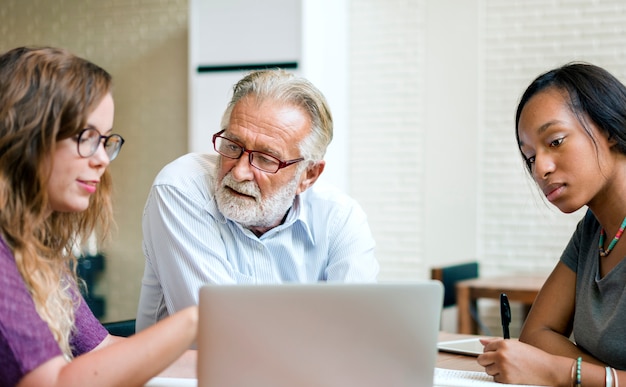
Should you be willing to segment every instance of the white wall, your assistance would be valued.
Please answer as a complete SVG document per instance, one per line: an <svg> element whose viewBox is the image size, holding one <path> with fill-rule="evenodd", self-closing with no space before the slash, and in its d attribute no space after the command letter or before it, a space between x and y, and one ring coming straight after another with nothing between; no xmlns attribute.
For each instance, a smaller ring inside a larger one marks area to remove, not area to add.
<svg viewBox="0 0 626 387"><path fill-rule="evenodd" d="M409 1L395 0L383 1L352 1L351 56L351 170L352 192L365 208L378 244L377 255L382 265L381 280L392 280L426 278L431 266L477 258L477 216L479 121L479 71L480 45L478 23L479 13L478 0Z"/></svg>
<svg viewBox="0 0 626 387"><path fill-rule="evenodd" d="M583 213L563 214L545 202L525 172L514 139L514 116L518 101L526 86L540 73L574 60L585 60L607 68L622 80L626 80L626 4L619 0L595 1L534 1L484 0L480 3L485 19L481 22L482 46L482 72L481 146L480 161L478 166L481 182L479 196L479 231L478 238L479 254L490 272L549 271L554 265Z"/></svg>
<svg viewBox="0 0 626 387"><path fill-rule="evenodd" d="M550 2L519 0L361 0L351 2L350 56L351 192L363 205L370 218L385 279L426 278L430 266L474 258L479 260L484 274L549 271L555 264L581 214L563 215L543 200L526 174L515 143L513 119L518 98L531 80L541 72L573 60L587 60L604 66L624 80L626 71L626 4L617 0L599 2L565 0Z"/></svg>
<svg viewBox="0 0 626 387"><path fill-rule="evenodd" d="M355 0L350 3L350 50L351 192L364 206L378 244L377 254L381 262L383 280L427 278L431 266L473 258L480 260L482 274L548 272L557 261L583 211L566 216L544 202L526 174L515 143L513 118L518 100L524 89L539 73L573 60L586 60L605 67L621 79L626 80L626 3L620 0L558 0L546 2L539 0Z"/></svg>
<svg viewBox="0 0 626 387"><path fill-rule="evenodd" d="M424 205L425 195L423 182L425 177L426 121L426 48L425 43L426 3L421 1L387 0L360 0L350 2L350 134L350 165L351 193L364 207L377 244L376 254L381 262L381 280L425 278L427 263L424 256L425 209Z"/></svg>
<svg viewBox="0 0 626 387"><path fill-rule="evenodd" d="M439 265L477 258L477 221L478 163L479 125L478 116L480 103L479 74L479 52L478 0L438 0L426 2L424 31L425 37L425 120L423 128L425 145L422 151L424 174L420 186L424 193L424 232L421 236L424 241L424 256L427 263Z"/></svg>
<svg viewBox="0 0 626 387"><path fill-rule="evenodd" d="M319 88L326 97L332 113L334 126L333 139L325 155L326 167L321 178L330 182L348 193L350 186L350 179L348 157L350 150L350 132L348 102L349 79L348 75L349 15L348 0L302 0L302 74Z"/></svg>

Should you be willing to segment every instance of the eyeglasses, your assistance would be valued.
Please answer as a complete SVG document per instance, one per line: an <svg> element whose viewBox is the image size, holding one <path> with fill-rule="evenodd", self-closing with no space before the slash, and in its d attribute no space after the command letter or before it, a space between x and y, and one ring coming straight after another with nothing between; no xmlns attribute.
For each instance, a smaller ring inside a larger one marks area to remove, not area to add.
<svg viewBox="0 0 626 387"><path fill-rule="evenodd" d="M108 136L100 135L100 132L94 128L86 128L79 133L77 139L77 149L80 156L84 158L88 158L95 154L103 138L104 140L104 149L110 161L114 160L117 156L125 140L119 134L112 134Z"/></svg>
<svg viewBox="0 0 626 387"><path fill-rule="evenodd" d="M263 152L247 150L241 145L221 135L225 131L223 130L213 135L213 142L215 151L221 155L231 159L239 159L246 151L249 156L249 163L255 168L268 173L275 173L281 169L304 160L304 158L300 158L286 161L283 161L273 156Z"/></svg>

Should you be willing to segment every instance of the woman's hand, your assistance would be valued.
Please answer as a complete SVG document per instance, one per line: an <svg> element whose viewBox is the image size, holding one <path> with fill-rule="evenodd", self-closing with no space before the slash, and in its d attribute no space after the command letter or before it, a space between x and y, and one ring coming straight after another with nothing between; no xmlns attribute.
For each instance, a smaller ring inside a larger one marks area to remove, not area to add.
<svg viewBox="0 0 626 387"><path fill-rule="evenodd" d="M514 339L492 338L494 339L479 339L484 346L484 353L478 356L477 360L479 364L485 368L486 373L494 377L495 381L500 383L560 386L571 386L571 367L574 360L549 354L542 350Z"/></svg>

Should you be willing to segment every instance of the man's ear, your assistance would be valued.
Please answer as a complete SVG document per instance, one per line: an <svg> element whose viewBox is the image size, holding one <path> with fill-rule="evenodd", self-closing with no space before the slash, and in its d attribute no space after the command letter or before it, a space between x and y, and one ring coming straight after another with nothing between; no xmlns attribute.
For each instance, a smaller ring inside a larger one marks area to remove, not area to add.
<svg viewBox="0 0 626 387"><path fill-rule="evenodd" d="M325 160L321 160L315 162L307 167L303 173L302 173L299 185L296 194L299 194L305 191L312 186L322 173L325 167Z"/></svg>

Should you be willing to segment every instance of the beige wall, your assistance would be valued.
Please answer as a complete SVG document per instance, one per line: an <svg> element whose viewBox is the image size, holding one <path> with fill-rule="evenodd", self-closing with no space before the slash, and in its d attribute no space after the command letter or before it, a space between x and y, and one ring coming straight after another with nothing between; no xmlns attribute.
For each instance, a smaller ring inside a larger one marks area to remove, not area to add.
<svg viewBox="0 0 626 387"><path fill-rule="evenodd" d="M107 257L106 275L99 280L100 286L95 293L106 296L108 305L105 320L134 318L135 314L144 262L141 247L141 214L148 190L157 171L169 161L186 152L187 136L187 0L136 1L132 0L100 1L96 0L2 0L0 12L0 51L23 45L42 45L61 46L100 65L114 76L116 111L114 130L123 135L126 140L122 153L111 165L116 189L114 203L118 228L108 246L104 250Z"/></svg>

